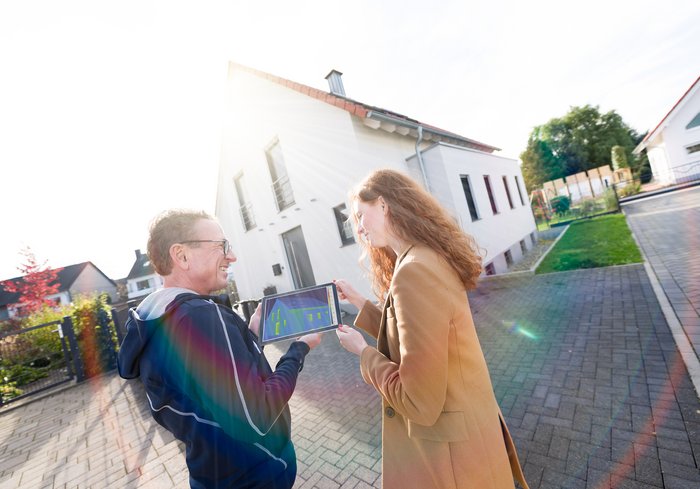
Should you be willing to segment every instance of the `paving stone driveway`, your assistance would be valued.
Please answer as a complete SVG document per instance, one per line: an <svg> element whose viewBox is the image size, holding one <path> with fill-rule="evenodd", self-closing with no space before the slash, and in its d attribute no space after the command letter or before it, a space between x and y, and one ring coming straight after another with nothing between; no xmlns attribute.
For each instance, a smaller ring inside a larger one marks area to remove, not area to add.
<svg viewBox="0 0 700 489"><path fill-rule="evenodd" d="M630 202L622 207L629 224L661 284L679 322L695 351L696 356L700 357L700 259L697 255L700 250L700 186L685 190L661 195L650 199Z"/></svg>
<svg viewBox="0 0 700 489"><path fill-rule="evenodd" d="M497 396L517 445L528 480L533 488L700 488L700 406L642 265L634 265L536 276L503 278L484 282L469 296ZM162 488L187 488L187 474L180 444L153 422L143 402L140 385L109 375L0 414L0 487L5 488ZM356 488L379 487L380 459L380 408L377 396L360 378L357 359L340 348L332 332L328 333L320 347L309 355L292 402L293 434L300 464L296 488ZM270 348L268 354L273 362L277 354Z"/></svg>

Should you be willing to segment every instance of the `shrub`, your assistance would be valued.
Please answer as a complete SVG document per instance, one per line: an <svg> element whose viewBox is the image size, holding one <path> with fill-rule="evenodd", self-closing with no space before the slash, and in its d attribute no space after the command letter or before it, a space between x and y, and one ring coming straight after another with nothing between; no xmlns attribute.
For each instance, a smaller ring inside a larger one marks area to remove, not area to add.
<svg viewBox="0 0 700 489"><path fill-rule="evenodd" d="M641 183L630 183L618 190L619 197L626 197L630 196L635 195L641 192Z"/></svg>
<svg viewBox="0 0 700 489"><path fill-rule="evenodd" d="M108 298L107 293L96 296L79 297L74 303L74 307L71 315L83 362L86 377L90 377L116 368L116 349L117 340L107 302Z"/></svg>
<svg viewBox="0 0 700 489"><path fill-rule="evenodd" d="M569 209L571 204L570 199L566 196L558 196L550 199L550 204L554 212L561 216L563 216Z"/></svg>
<svg viewBox="0 0 700 489"><path fill-rule="evenodd" d="M589 199L581 202L580 207L580 211L582 216L588 216L592 214L596 211L596 204L595 200Z"/></svg>
<svg viewBox="0 0 700 489"><path fill-rule="evenodd" d="M605 192L603 196L604 201L605 205L605 210L610 211L618 209L618 202L615 193L612 188L608 188Z"/></svg>

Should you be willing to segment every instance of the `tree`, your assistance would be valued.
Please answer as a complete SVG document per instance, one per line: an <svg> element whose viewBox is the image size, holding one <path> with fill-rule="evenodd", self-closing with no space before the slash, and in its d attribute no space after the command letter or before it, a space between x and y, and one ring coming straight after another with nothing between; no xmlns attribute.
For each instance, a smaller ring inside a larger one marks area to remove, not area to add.
<svg viewBox="0 0 700 489"><path fill-rule="evenodd" d="M621 168L626 168L629 166L627 160L628 162L625 152L624 147L618 145L614 145L611 150L611 156L612 166L614 170L618 170Z"/></svg>
<svg viewBox="0 0 700 489"><path fill-rule="evenodd" d="M24 315L28 315L39 310L45 305L49 305L53 303L47 299L47 296L57 293L60 287L58 280L58 272L62 269L52 269L47 266L47 262L39 263L36 257L30 247L26 247L19 253L25 257L25 261L17 268L23 274L22 278L16 281L8 281L4 286L5 290L12 293L19 293L19 299L16 305L21 307Z"/></svg>
<svg viewBox="0 0 700 489"><path fill-rule="evenodd" d="M597 106L586 105L582 107L572 107L564 117L552 119L545 124L534 128L529 138L527 148L521 155L523 176L529 190L533 190L546 181L563 177L583 171L610 164L612 146L622 146L627 161L632 161L632 152L639 138L638 134L623 121L621 117L613 111L602 114Z"/></svg>

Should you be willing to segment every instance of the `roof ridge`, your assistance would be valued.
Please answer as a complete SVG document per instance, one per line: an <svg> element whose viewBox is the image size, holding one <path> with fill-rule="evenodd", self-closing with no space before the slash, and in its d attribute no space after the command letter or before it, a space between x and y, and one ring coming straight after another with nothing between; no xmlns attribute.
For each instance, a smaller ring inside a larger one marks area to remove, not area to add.
<svg viewBox="0 0 700 489"><path fill-rule="evenodd" d="M244 65L233 61L229 61L231 66L289 88L303 94L337 107L361 118L367 118L374 112L385 114L418 125L431 132L439 133L466 143L468 147L476 146L479 150L492 152L500 148L465 137L451 131L445 130L433 125L424 123L397 112L363 103L348 97L328 92Z"/></svg>

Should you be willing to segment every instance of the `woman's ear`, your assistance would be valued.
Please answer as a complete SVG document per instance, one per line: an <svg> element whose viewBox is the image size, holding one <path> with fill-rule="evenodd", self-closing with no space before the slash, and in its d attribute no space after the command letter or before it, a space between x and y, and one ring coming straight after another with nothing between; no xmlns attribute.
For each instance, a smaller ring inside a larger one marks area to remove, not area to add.
<svg viewBox="0 0 700 489"><path fill-rule="evenodd" d="M378 203L379 203L384 214L386 214L388 205L387 207L385 200L382 198L384 197L379 196L378 199Z"/></svg>

